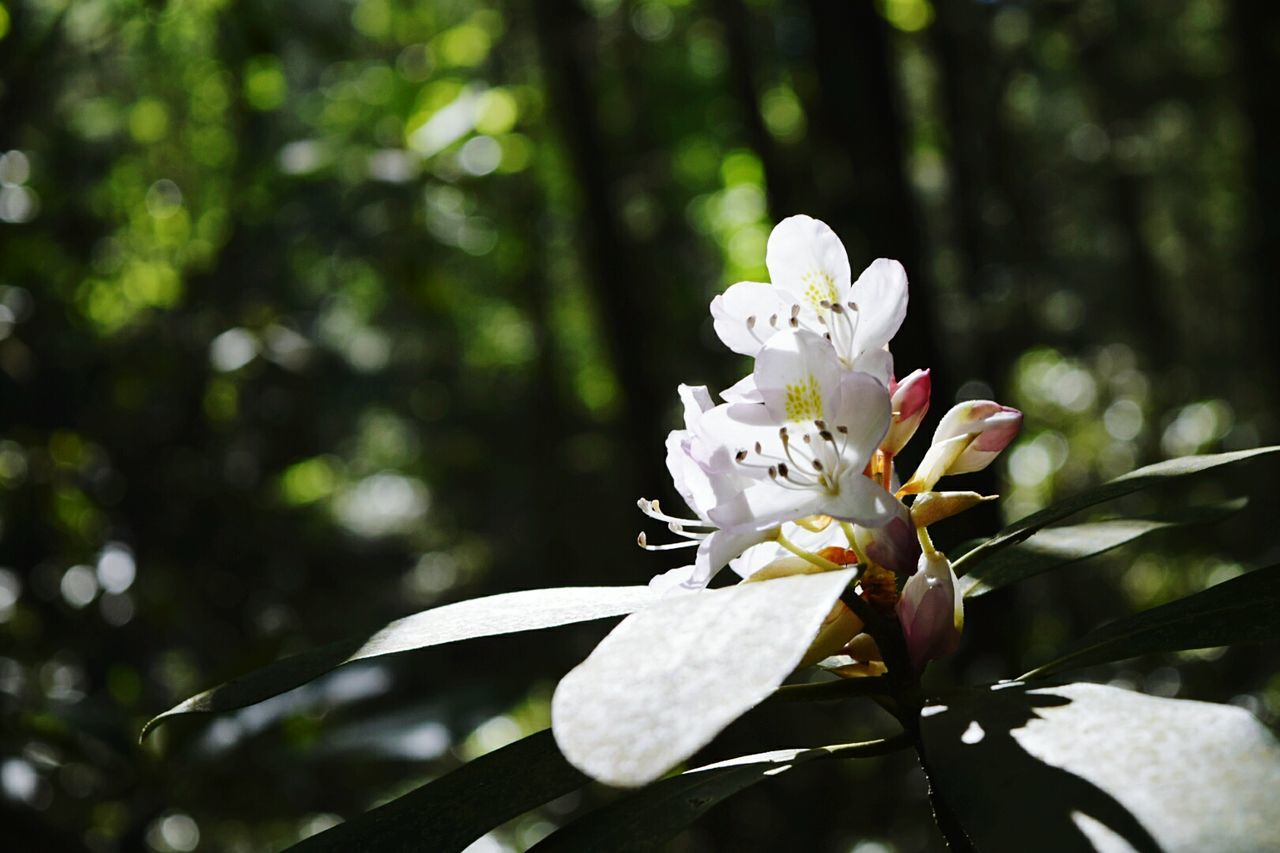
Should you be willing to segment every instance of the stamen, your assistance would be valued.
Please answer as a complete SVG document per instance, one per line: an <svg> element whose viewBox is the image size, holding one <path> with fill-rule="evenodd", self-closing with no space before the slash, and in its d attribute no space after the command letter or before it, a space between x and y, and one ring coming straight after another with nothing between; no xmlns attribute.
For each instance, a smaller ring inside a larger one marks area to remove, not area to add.
<svg viewBox="0 0 1280 853"><path fill-rule="evenodd" d="M673 516L663 512L657 500L650 501L642 498L637 501L637 506L647 516L656 520L678 525L692 527L711 528L715 526L694 518L685 518Z"/></svg>
<svg viewBox="0 0 1280 853"><path fill-rule="evenodd" d="M642 532L637 537L637 544L643 549L649 551L665 551L688 547L698 547L700 540L688 540L660 545L651 545L647 543L646 533Z"/></svg>

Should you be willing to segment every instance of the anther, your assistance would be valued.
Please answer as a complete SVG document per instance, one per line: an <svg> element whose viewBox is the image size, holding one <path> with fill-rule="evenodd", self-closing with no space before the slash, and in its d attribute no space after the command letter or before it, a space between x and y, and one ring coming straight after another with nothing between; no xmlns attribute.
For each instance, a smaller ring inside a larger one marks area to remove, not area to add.
<svg viewBox="0 0 1280 853"><path fill-rule="evenodd" d="M754 446L755 451L758 455L762 453L763 448L761 443L757 441Z"/></svg>
<svg viewBox="0 0 1280 853"><path fill-rule="evenodd" d="M756 323L756 315L751 315L746 318L746 326L749 331L753 330Z"/></svg>
<svg viewBox="0 0 1280 853"><path fill-rule="evenodd" d="M816 471L822 471L823 467L822 463L817 458L811 461L813 466Z"/></svg>
<svg viewBox="0 0 1280 853"><path fill-rule="evenodd" d="M740 449L735 455L735 460L740 463L745 461L748 455L748 451L744 449Z"/></svg>
<svg viewBox="0 0 1280 853"><path fill-rule="evenodd" d="M771 478L775 479L779 476L779 471L778 466L769 466L768 473Z"/></svg>
<svg viewBox="0 0 1280 853"><path fill-rule="evenodd" d="M784 463L780 463L777 467L778 473L784 478L789 476L789 471L788 466Z"/></svg>
<svg viewBox="0 0 1280 853"><path fill-rule="evenodd" d="M824 430L820 432L820 437L824 440L828 442L834 442L833 434L830 431Z"/></svg>
<svg viewBox="0 0 1280 853"><path fill-rule="evenodd" d="M834 303L829 306L832 311L837 314L844 314L844 307L838 303Z"/></svg>
<svg viewBox="0 0 1280 853"><path fill-rule="evenodd" d="M776 328L778 324L778 315L773 313L770 317L769 322L771 326Z"/></svg>

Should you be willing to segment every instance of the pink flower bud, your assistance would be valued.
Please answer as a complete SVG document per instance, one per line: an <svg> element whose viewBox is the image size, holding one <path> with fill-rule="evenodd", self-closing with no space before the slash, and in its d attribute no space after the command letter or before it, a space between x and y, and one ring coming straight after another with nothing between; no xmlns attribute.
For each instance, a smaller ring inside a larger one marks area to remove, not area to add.
<svg viewBox="0 0 1280 853"><path fill-rule="evenodd" d="M880 528L870 528L854 525L855 538L859 547L871 561L901 575L909 575L915 568L921 551L910 511L898 501L899 510L896 516Z"/></svg>
<svg viewBox="0 0 1280 853"><path fill-rule="evenodd" d="M947 474L967 473L983 469L1015 438L1020 429L1023 417L1019 410L990 401L975 400L957 404L944 416L935 432L933 443L938 444L955 436L968 435L973 437L959 457L948 467Z"/></svg>
<svg viewBox="0 0 1280 853"><path fill-rule="evenodd" d="M943 657L955 651L958 646L964 622L963 600L957 587L955 576L945 555L935 551L921 555L918 570L906 581L896 609L913 666L918 672L930 661Z"/></svg>
<svg viewBox="0 0 1280 853"><path fill-rule="evenodd" d="M941 476L973 472L985 468L1016 436L1021 426L1023 416L1019 410L993 402L977 400L958 404L945 414L935 432L932 444L914 475L902 490L905 494L929 491Z"/></svg>
<svg viewBox="0 0 1280 853"><path fill-rule="evenodd" d="M931 385L930 370L924 369L915 371L900 381L891 382L890 388L893 417L889 431L881 445L882 449L891 454L897 454L911 439L927 411L930 403Z"/></svg>

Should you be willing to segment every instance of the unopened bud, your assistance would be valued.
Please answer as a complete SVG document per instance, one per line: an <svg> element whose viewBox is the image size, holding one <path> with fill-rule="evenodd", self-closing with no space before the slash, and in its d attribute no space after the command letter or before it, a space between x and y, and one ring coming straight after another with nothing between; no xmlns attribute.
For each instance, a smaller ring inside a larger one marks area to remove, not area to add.
<svg viewBox="0 0 1280 853"><path fill-rule="evenodd" d="M912 664L918 673L928 662L951 654L958 646L964 622L963 602L950 563L944 555L937 551L921 555L918 571L906 581L897 606L897 612Z"/></svg>
<svg viewBox="0 0 1280 853"><path fill-rule="evenodd" d="M968 401L956 405L943 417L934 435L932 444L911 480L902 489L902 493L919 493L931 490L941 476L973 472L985 468L1013 439L1019 431L1023 417L1021 411L989 401Z"/></svg>
<svg viewBox="0 0 1280 853"><path fill-rule="evenodd" d="M928 410L931 396L931 385L930 370L924 369L915 371L900 381L891 383L890 388L893 417L890 428L881 444L881 449L890 454L897 454L911 439Z"/></svg>
<svg viewBox="0 0 1280 853"><path fill-rule="evenodd" d="M984 496L972 491L964 492L925 492L915 498L910 511L911 518L916 527L925 528L933 524L965 511L981 503L998 499L996 495Z"/></svg>
<svg viewBox="0 0 1280 853"><path fill-rule="evenodd" d="M884 527L870 528L854 525L855 541L869 560L900 575L909 575L914 571L920 554L920 547L913 523L911 513L906 506L898 501L897 514Z"/></svg>

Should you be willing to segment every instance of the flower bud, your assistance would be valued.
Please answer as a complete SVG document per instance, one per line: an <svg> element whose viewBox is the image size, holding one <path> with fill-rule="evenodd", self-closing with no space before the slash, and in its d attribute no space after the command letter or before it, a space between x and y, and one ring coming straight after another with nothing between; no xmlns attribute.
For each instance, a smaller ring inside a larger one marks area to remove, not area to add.
<svg viewBox="0 0 1280 853"><path fill-rule="evenodd" d="M999 496L993 495L986 496L970 491L962 492L926 492L918 495L911 506L910 515L916 527L923 528L965 511L981 503L996 500Z"/></svg>
<svg viewBox="0 0 1280 853"><path fill-rule="evenodd" d="M891 382L890 388L892 412L892 422L888 432L881 444L881 449L890 454L897 454L911 439L925 415L930 404L931 386L930 370L926 369L915 371L900 381Z"/></svg>
<svg viewBox="0 0 1280 853"><path fill-rule="evenodd" d="M985 468L1016 437L1022 422L1022 413L1018 410L989 401L978 400L956 404L942 419L934 435L932 444L914 475L901 491L905 493L917 493L930 491L941 476L973 472Z"/></svg>
<svg viewBox="0 0 1280 853"><path fill-rule="evenodd" d="M964 622L963 603L950 563L944 555L937 551L921 555L918 571L907 580L897 606L897 612L910 658L915 669L920 672L928 662L952 653L958 646Z"/></svg>
<svg viewBox="0 0 1280 853"><path fill-rule="evenodd" d="M897 515L885 525L878 528L868 528L857 525L853 528L856 543L868 559L901 575L911 574L915 568L920 554L920 547L912 520L911 511L898 501Z"/></svg>

